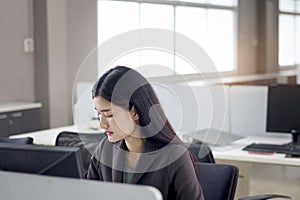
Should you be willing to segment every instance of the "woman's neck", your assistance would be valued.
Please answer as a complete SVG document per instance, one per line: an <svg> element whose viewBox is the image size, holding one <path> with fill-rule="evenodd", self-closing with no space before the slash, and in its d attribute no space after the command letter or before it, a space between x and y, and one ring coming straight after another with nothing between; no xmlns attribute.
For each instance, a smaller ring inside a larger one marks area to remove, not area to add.
<svg viewBox="0 0 300 200"><path fill-rule="evenodd" d="M125 142L129 152L137 153L141 153L143 151L144 145L144 140L141 138L130 136L129 136L125 138Z"/></svg>

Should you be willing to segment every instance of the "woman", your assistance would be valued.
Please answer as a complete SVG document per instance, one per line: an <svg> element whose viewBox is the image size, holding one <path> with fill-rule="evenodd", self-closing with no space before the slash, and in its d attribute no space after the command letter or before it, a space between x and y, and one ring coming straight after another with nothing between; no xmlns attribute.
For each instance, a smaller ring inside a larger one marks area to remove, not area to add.
<svg viewBox="0 0 300 200"><path fill-rule="evenodd" d="M166 117L156 96L154 91L148 81L140 74L134 70L123 66L118 66L110 70L100 77L94 85L92 92L92 96L94 100L95 107L100 119L100 127L106 130L106 138L102 140L92 156L87 178L103 181L128 183L154 186L159 189L162 195L165 200L173 200L177 199L186 200L203 199L202 190L198 182L192 157L174 131Z"/></svg>

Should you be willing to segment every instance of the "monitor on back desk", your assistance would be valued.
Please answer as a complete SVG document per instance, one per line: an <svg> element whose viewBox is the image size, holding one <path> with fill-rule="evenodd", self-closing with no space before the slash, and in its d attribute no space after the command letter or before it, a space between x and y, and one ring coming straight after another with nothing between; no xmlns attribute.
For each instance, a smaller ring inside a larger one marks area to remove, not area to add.
<svg viewBox="0 0 300 200"><path fill-rule="evenodd" d="M84 178L83 169L83 165L81 156L79 148L67 147L49 146L27 145L0 143L0 170L7 171L21 172L28 173L45 175L65 177L76 178Z"/></svg>
<svg viewBox="0 0 300 200"><path fill-rule="evenodd" d="M300 144L300 85L273 85L268 87L267 111L267 122L266 126L267 132L272 132L292 134L292 139L291 144L298 145Z"/></svg>
<svg viewBox="0 0 300 200"><path fill-rule="evenodd" d="M281 144L283 145L276 144L254 143L250 144L243 148L243 150L254 152L279 153L283 153L287 155L287 157L300 157L300 85L272 85L268 87L267 112L266 128L267 132L271 132L287 134L291 134L292 136L291 142L287 144Z"/></svg>

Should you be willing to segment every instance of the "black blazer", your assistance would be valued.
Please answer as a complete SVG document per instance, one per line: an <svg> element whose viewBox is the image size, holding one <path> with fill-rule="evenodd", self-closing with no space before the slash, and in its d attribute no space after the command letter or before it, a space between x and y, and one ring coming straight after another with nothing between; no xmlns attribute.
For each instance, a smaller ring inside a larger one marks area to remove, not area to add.
<svg viewBox="0 0 300 200"><path fill-rule="evenodd" d="M153 186L160 190L164 200L204 200L202 190L199 183L191 160L189 154L183 146L176 144L171 144L157 152L156 147L145 142L143 153L141 154L136 167L135 172L130 182L132 184L137 184ZM93 155L91 161L86 178L96 180L112 182L123 182L123 176L126 146L124 140L113 144L105 138L98 146Z"/></svg>

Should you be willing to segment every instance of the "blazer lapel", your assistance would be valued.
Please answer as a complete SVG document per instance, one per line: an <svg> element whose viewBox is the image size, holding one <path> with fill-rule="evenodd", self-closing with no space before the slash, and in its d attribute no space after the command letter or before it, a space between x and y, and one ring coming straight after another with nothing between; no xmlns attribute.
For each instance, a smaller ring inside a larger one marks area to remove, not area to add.
<svg viewBox="0 0 300 200"><path fill-rule="evenodd" d="M112 181L115 182L122 182L123 180L124 160L125 162L125 150L121 148L122 143L121 145L114 145L113 152L112 169Z"/></svg>
<svg viewBox="0 0 300 200"><path fill-rule="evenodd" d="M146 141L144 145L143 151L141 154L139 158L136 166L134 175L133 175L131 180L130 183L135 184L136 184L143 175L148 172L151 171L155 170L155 165L158 155L156 149L157 148L150 143Z"/></svg>
<svg viewBox="0 0 300 200"><path fill-rule="evenodd" d="M130 182L130 183L135 184L137 183L142 176L146 173L150 171L153 171L153 169L151 169L151 167L153 164L155 160L157 155L153 153L142 153L139 158L136 166L135 171Z"/></svg>
<svg viewBox="0 0 300 200"><path fill-rule="evenodd" d="M150 172L157 171L166 167L172 162L181 156L185 152L185 148L180 148L179 149L177 145L170 144L158 150L157 149L156 147L150 144L145 144L144 149L142 154L141 154L136 167L135 172L130 183L136 184L142 177L145 173Z"/></svg>

